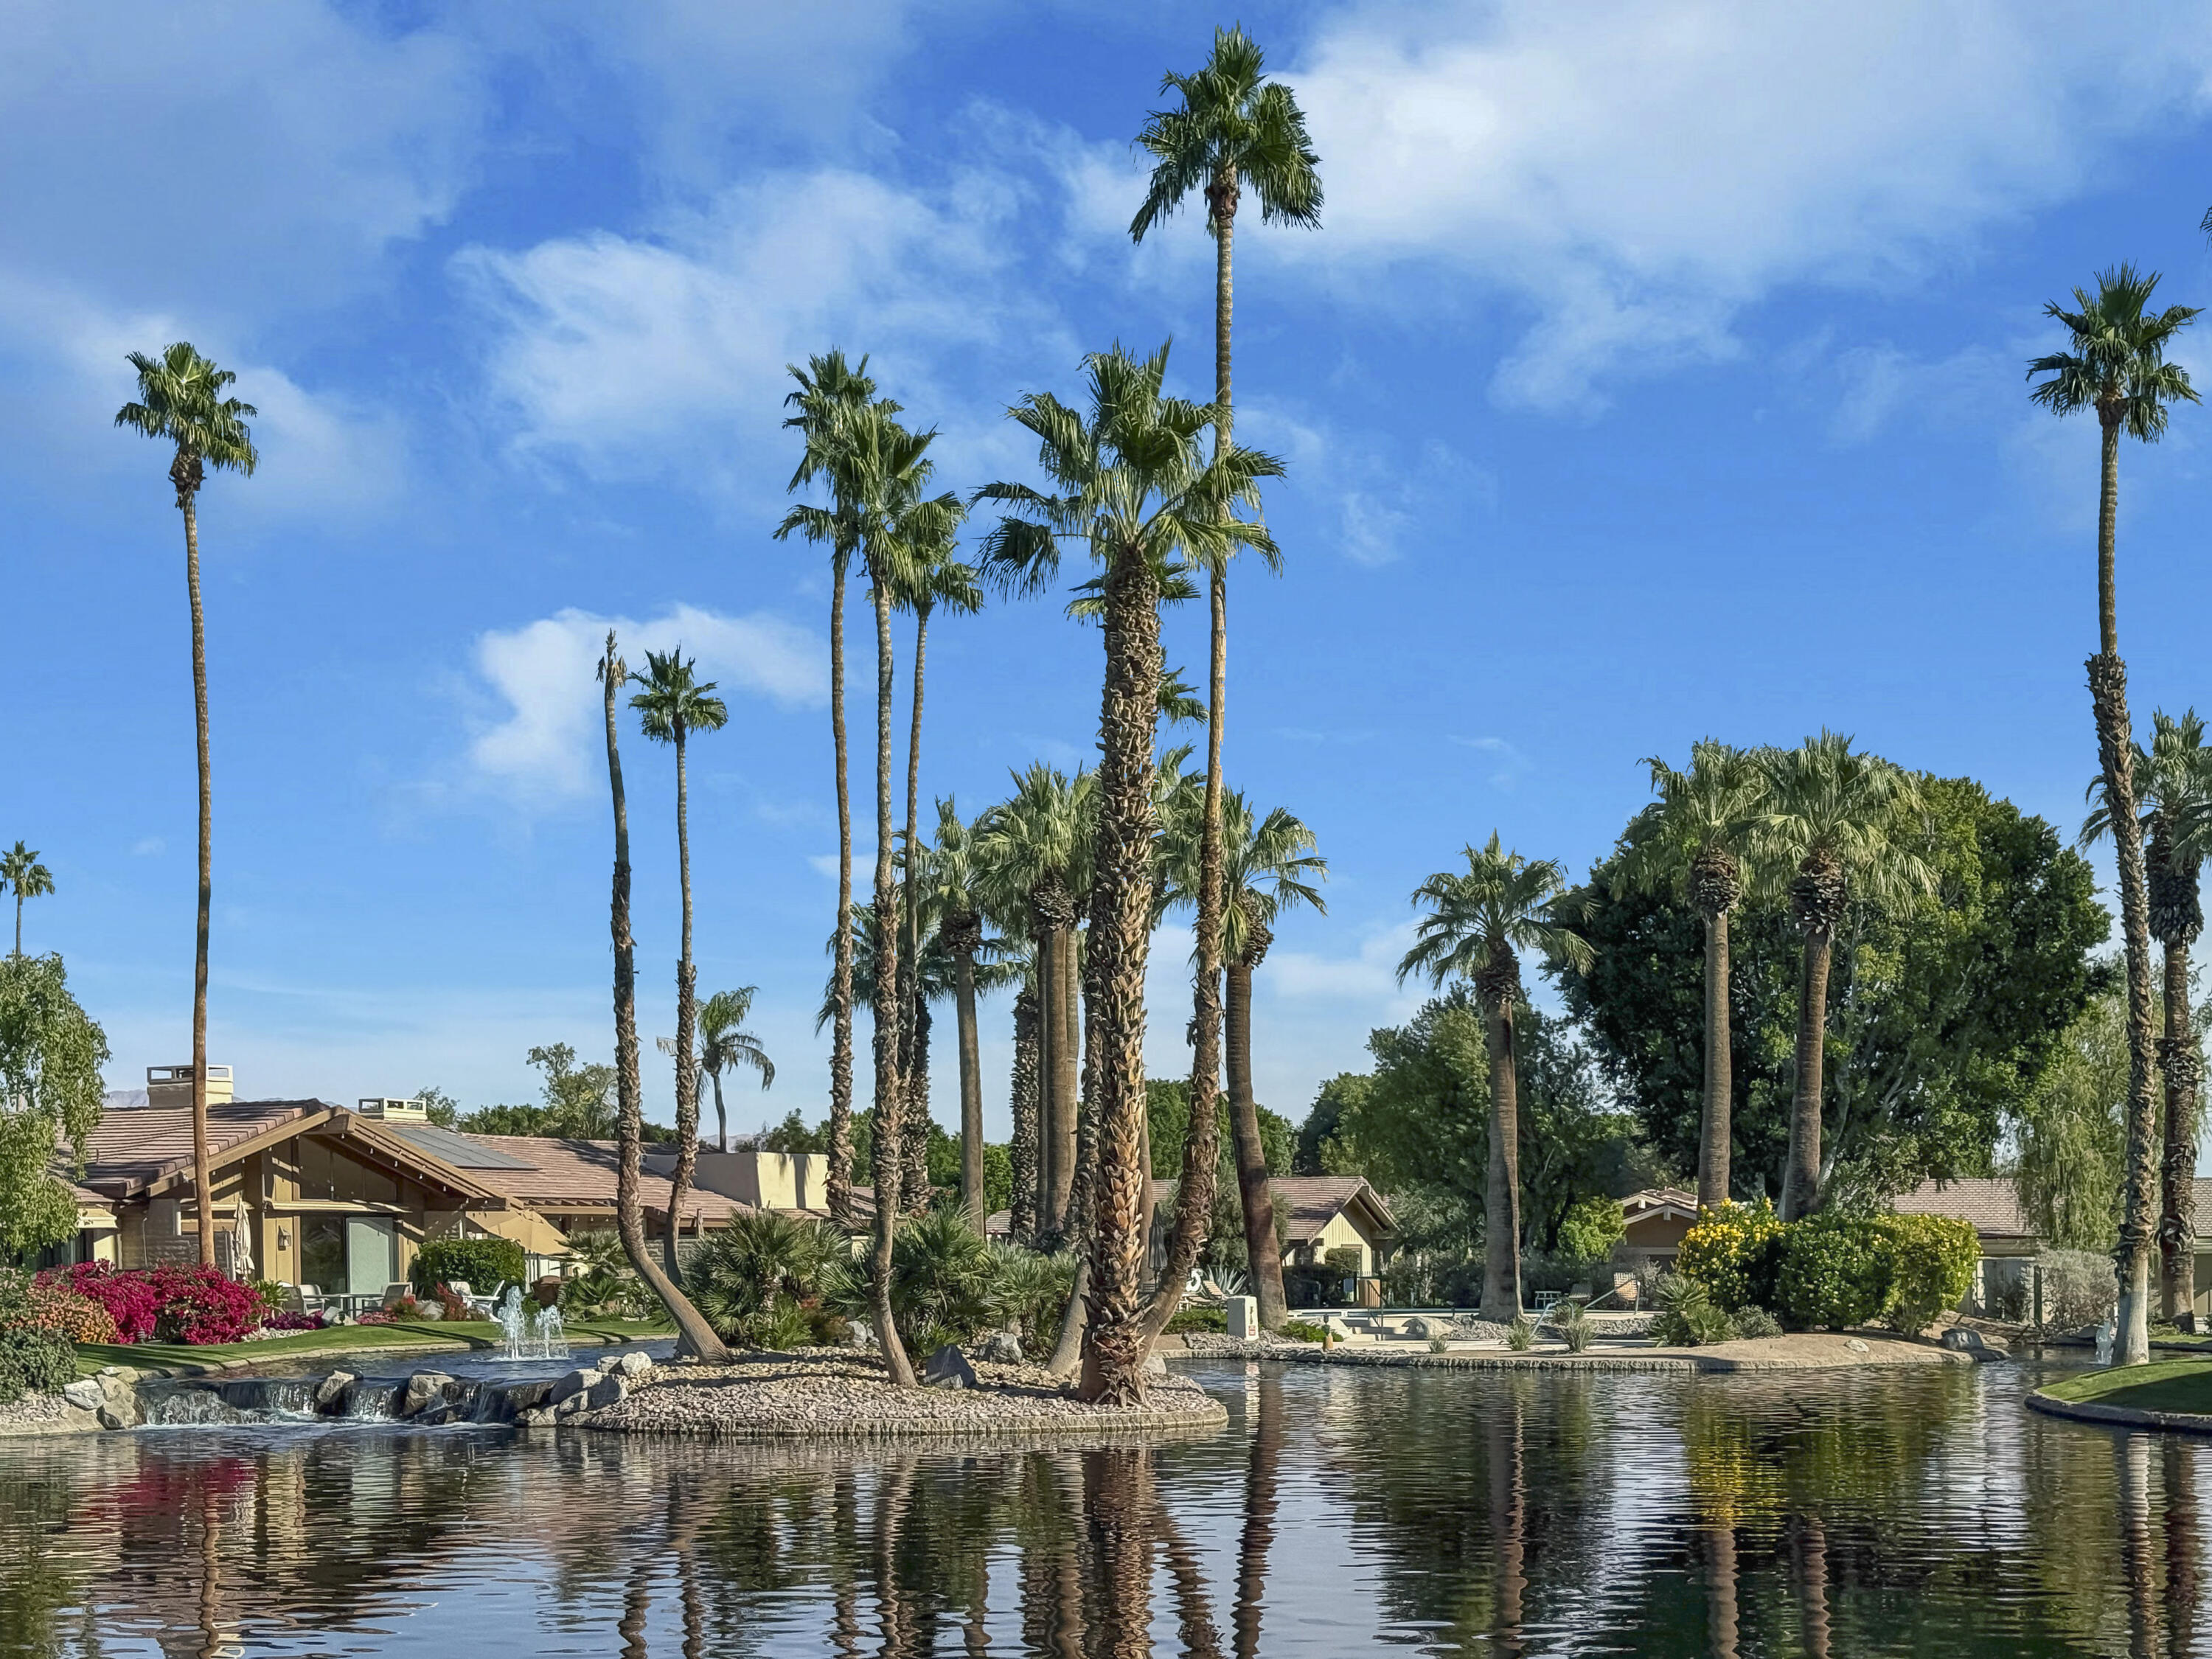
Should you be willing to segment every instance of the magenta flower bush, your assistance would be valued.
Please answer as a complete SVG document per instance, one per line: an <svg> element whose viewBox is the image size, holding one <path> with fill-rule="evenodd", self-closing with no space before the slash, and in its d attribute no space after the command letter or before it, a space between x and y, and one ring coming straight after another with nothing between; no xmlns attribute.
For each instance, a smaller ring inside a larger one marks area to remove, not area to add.
<svg viewBox="0 0 2212 1659"><path fill-rule="evenodd" d="M114 1322L118 1342L129 1344L152 1340L200 1346L238 1341L262 1322L265 1307L259 1293L204 1266L169 1266L121 1271L102 1261L42 1273L39 1283L56 1284L105 1308Z"/></svg>

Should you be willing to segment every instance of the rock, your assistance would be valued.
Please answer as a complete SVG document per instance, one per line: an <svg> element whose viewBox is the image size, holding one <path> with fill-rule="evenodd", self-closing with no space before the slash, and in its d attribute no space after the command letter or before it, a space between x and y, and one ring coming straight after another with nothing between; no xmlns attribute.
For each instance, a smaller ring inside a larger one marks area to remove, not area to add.
<svg viewBox="0 0 2212 1659"><path fill-rule="evenodd" d="M1445 1334L1441 1322L1433 1321L1419 1316L1414 1316L1405 1320L1401 1328L1405 1335L1413 1340L1426 1340Z"/></svg>
<svg viewBox="0 0 2212 1659"><path fill-rule="evenodd" d="M580 1415L586 1409L587 1394L580 1392L566 1397L552 1408L551 1415L554 1421L564 1421Z"/></svg>
<svg viewBox="0 0 2212 1659"><path fill-rule="evenodd" d="M334 1371L324 1378L318 1386L313 1399L313 1407L319 1413L331 1414L341 1413L346 1409L351 1391L359 1380L356 1374L341 1370Z"/></svg>
<svg viewBox="0 0 2212 1659"><path fill-rule="evenodd" d="M933 1353L926 1363L922 1380L927 1387L952 1389L971 1389L978 1387L978 1378L967 1358L956 1345L947 1344Z"/></svg>
<svg viewBox="0 0 2212 1659"><path fill-rule="evenodd" d="M555 1413L550 1407L537 1407L519 1411L513 1420L517 1427L530 1428L550 1425L555 1420Z"/></svg>
<svg viewBox="0 0 2212 1659"><path fill-rule="evenodd" d="M1941 1346L1946 1349L1972 1353L1983 1350L1986 1346L1978 1333L1968 1328L1954 1326L1943 1331L1940 1339Z"/></svg>
<svg viewBox="0 0 2212 1659"><path fill-rule="evenodd" d="M1870 1352L1870 1347L1863 1340L1856 1337L1847 1339L1846 1346L1849 1351L1856 1354L1863 1354Z"/></svg>
<svg viewBox="0 0 2212 1659"><path fill-rule="evenodd" d="M601 1371L594 1368L576 1370L564 1375L553 1384L550 1399L557 1407L572 1397L582 1394L601 1380Z"/></svg>
<svg viewBox="0 0 2212 1659"><path fill-rule="evenodd" d="M596 1411L619 1404L629 1391L626 1380L619 1373L602 1376L578 1397L585 1401L585 1409Z"/></svg>
<svg viewBox="0 0 2212 1659"><path fill-rule="evenodd" d="M407 1380L399 1404L399 1415L411 1418L428 1407L444 1401L447 1396L447 1391L455 1380L447 1374L432 1371L420 1371L410 1376Z"/></svg>
<svg viewBox="0 0 2212 1659"><path fill-rule="evenodd" d="M1010 1330L1001 1330L987 1338L979 1348L977 1357L984 1362L995 1364L1020 1365L1025 1358L1020 1339Z"/></svg>
<svg viewBox="0 0 2212 1659"><path fill-rule="evenodd" d="M650 1356L641 1352L631 1352L620 1357L611 1368L630 1381L635 1382L647 1376L654 1370L654 1363Z"/></svg>
<svg viewBox="0 0 2212 1659"><path fill-rule="evenodd" d="M451 1401L441 1401L416 1414L413 1419L418 1426L435 1426L446 1425L459 1420L460 1413L457 1406Z"/></svg>
<svg viewBox="0 0 2212 1659"><path fill-rule="evenodd" d="M112 1376L102 1375L98 1381L101 1403L95 1408L99 1422L104 1429L133 1428L143 1421L143 1413L135 1387L125 1374L119 1372Z"/></svg>
<svg viewBox="0 0 2212 1659"><path fill-rule="evenodd" d="M81 1410L96 1412L106 1403L106 1395L95 1379L79 1379L66 1385L61 1391L63 1399L70 1405Z"/></svg>
<svg viewBox="0 0 2212 1659"><path fill-rule="evenodd" d="M1147 1356L1143 1370L1147 1376L1165 1376L1168 1373L1168 1369L1163 1358L1156 1352Z"/></svg>

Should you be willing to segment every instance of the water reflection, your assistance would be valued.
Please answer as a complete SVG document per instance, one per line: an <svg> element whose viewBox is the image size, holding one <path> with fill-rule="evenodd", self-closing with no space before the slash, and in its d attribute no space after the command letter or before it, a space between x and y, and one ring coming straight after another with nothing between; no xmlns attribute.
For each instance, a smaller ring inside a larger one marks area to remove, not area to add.
<svg viewBox="0 0 2212 1659"><path fill-rule="evenodd" d="M0 1446L0 1655L416 1653L907 1656L1019 1654L1070 1659L1334 1655L1380 1648L1523 1656L1615 1650L1651 1656L2194 1654L2205 1543L2195 1495L2206 1448L2035 1419L2019 1409L2017 1375L1729 1379L1224 1370L1206 1378L1231 1412L1228 1432L1190 1444L1060 1450L811 1450L480 1431L193 1430Z"/></svg>

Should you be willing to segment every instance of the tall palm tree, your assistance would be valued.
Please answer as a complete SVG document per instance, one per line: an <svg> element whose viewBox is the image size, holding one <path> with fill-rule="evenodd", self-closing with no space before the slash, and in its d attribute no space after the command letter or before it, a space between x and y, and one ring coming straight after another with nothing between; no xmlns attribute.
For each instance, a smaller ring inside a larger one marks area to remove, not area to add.
<svg viewBox="0 0 2212 1659"><path fill-rule="evenodd" d="M1850 737L1826 730L1793 749L1767 751L1759 757L1765 803L1756 824L1756 849L1776 874L1790 870L1788 890L1793 917L1803 939L1791 1122L1781 1209L1784 1219L1797 1219L1818 1209L1825 1173L1821 1145L1827 990L1833 943L1852 896L1890 904L1933 890L1935 876L1905 839L1923 809L1917 785L1909 775L1885 759L1852 749Z"/></svg>
<svg viewBox="0 0 2212 1659"><path fill-rule="evenodd" d="M718 1146L725 1153L730 1150L722 1088L722 1073L750 1067L758 1074L763 1091L772 1086L775 1068L757 1038L744 1029L758 988L750 986L715 993L699 1008L699 1069L712 1083L718 1120Z"/></svg>
<svg viewBox="0 0 2212 1659"><path fill-rule="evenodd" d="M1486 1258L1482 1308L1486 1319L1509 1317L1520 1310L1517 1079L1515 1026L1516 1011L1523 1000L1518 951L1532 948L1580 970L1590 961L1590 946L1561 921L1557 902L1567 889L1562 866L1552 860L1531 860L1504 848L1496 831L1484 848L1465 847L1466 872L1437 872L1415 890L1412 902L1427 911L1419 924L1415 942L1397 968L1400 982L1419 973L1439 986L1454 974L1472 981L1485 1013L1492 1100L1485 1218Z"/></svg>
<svg viewBox="0 0 2212 1659"><path fill-rule="evenodd" d="M2189 1006L2190 951L2203 927L2199 874L2212 846L2212 747L2207 747L2205 722L2191 708L2178 719L2154 710L2153 743L2148 751L2136 744L2131 763L2144 814L2147 911L2149 936L2163 948L2163 1032L2155 1047L2165 1095L2163 1152L2160 1161L2161 1210L2159 1225L2162 1317L2172 1320L2193 1317L2196 1167L2198 1095L2203 1074ZM2102 803L2106 780L2100 776L2089 786L2087 798L2097 805L2083 826L2081 841L2084 848L2111 833L2110 817Z"/></svg>
<svg viewBox="0 0 2212 1659"><path fill-rule="evenodd" d="M876 397L876 382L866 374L867 357L851 366L836 348L810 359L807 369L787 368L799 387L785 401L799 411L784 423L799 429L805 447L787 488L793 490L825 478L832 489L830 507L803 506L788 514L775 533L779 541L796 532L830 550L833 593L830 620L831 708L839 832L838 918L843 918L852 907L852 841L847 732L844 707L844 622L847 580L861 532L860 504L848 493L859 479L836 465L847 423L859 411L870 406L896 413L898 405ZM837 928L836 1013L833 1024L826 1203L833 1216L843 1223L851 1219L853 1057L851 964L845 929Z"/></svg>
<svg viewBox="0 0 2212 1659"><path fill-rule="evenodd" d="M0 891L12 889L15 900L15 956L22 956L22 910L25 899L52 895L55 890L52 873L40 860L40 854L19 839L11 849L0 855Z"/></svg>
<svg viewBox="0 0 2212 1659"><path fill-rule="evenodd" d="M2148 896L2132 763L2133 750L2125 694L2125 667L2117 647L2116 538L2118 446L2123 432L2147 444L2163 435L2172 403L2199 401L2185 368L2166 361L2166 352L2199 310L2184 306L2148 310L2160 276L2123 264L2098 274L2095 295L2076 288L2073 311L2050 302L2045 314L2067 328L2069 349L2035 358L2029 365L2033 401L2062 416L2094 410L2101 432L2101 480L2098 540L2099 651L2087 666L2114 842L2127 969L2130 1053L2127 1180L2115 1269L2120 1285L2118 1364L2147 1364L2148 1266L2156 1200L2157 1131Z"/></svg>
<svg viewBox="0 0 2212 1659"><path fill-rule="evenodd" d="M1038 1199L1039 1127L1041 1115L1041 1071L1038 1049L1039 1002L1036 956L1033 952L1012 1007L1013 1034L1010 1102L1012 1121L1009 1148L1012 1185L1009 1222L1010 1236L1024 1244L1036 1244L1039 1232Z"/></svg>
<svg viewBox="0 0 2212 1659"><path fill-rule="evenodd" d="M1093 991L1089 1041L1095 1052L1097 1162L1090 1190L1090 1264L1083 1391L1086 1398L1118 1403L1141 1401L1149 1338L1139 1306L1147 1241L1143 1236L1145 1084L1144 980L1152 911L1154 751L1161 672L1159 596L1164 584L1195 562L1220 562L1238 547L1273 551L1265 527L1234 518L1235 507L1258 504L1258 480L1283 471L1273 458L1232 447L1205 462L1200 441L1218 410L1161 395L1169 354L1165 347L1142 362L1119 348L1086 358L1090 409L1086 415L1048 393L1027 393L1009 414L1039 440L1041 465L1054 494L1021 483L994 483L978 494L1010 509L984 542L984 565L1012 591L1037 592L1058 573L1061 538L1079 538L1102 566L1099 590L1105 650L1089 945Z"/></svg>
<svg viewBox="0 0 2212 1659"><path fill-rule="evenodd" d="M1705 928L1704 1085L1698 1170L1698 1205L1702 1209L1727 1203L1730 1188L1732 1066L1729 1003L1729 915L1744 892L1742 859L1758 804L1761 774L1750 755L1729 744L1709 738L1692 744L1690 769L1679 772L1655 756L1645 760L1657 799L1630 829L1618 884L1648 892L1665 890L1698 912Z"/></svg>
<svg viewBox="0 0 2212 1659"><path fill-rule="evenodd" d="M677 1251L681 1206L696 1171L698 1100L695 1041L696 1023L696 970L692 952L693 906L689 860L687 744L690 733L720 730L727 722L726 704L712 695L716 684L696 680L695 659L684 658L680 646L668 653L647 652L647 671L631 678L642 688L630 701L648 740L672 744L676 763L676 816L681 900L680 950L677 986L677 1033L675 1040L675 1102L678 1147L665 1249L668 1272L680 1284L683 1273Z"/></svg>
<svg viewBox="0 0 2212 1659"><path fill-rule="evenodd" d="M198 775L198 884L192 1024L192 1128L196 1223L201 1265L214 1266L213 1190L206 1135L206 1036L211 896L211 775L205 644L196 511L196 499L210 469L252 475L258 463L247 421L259 413L255 406L224 394L237 377L200 356L188 342L173 343L157 358L133 351L127 359L137 374L138 398L118 410L114 423L173 447L169 475L185 528Z"/></svg>
<svg viewBox="0 0 2212 1659"><path fill-rule="evenodd" d="M1161 90L1180 95L1180 106L1152 113L1136 142L1155 161L1144 201L1131 224L1135 242L1177 210L1194 191L1202 192L1215 245L1215 453L1218 460L1233 448L1232 344L1234 221L1246 187L1259 198L1263 221L1317 227L1323 194L1304 116L1288 87L1262 79L1263 53L1240 27L1218 31L1207 64L1193 75L1166 74ZM1222 933L1224 919L1222 744L1225 714L1226 562L1207 563L1210 616L1207 753L1196 902L1191 1121L1211 1123L1220 1072ZM1236 1127L1241 1185L1249 1158L1259 1155L1256 1142L1248 1148L1240 1120ZM1263 1156L1259 1186L1261 1208L1268 1206ZM1281 1297L1278 1262L1273 1295Z"/></svg>
<svg viewBox="0 0 2212 1659"><path fill-rule="evenodd" d="M642 1121L635 981L635 945L630 926L631 878L626 798L619 756L617 696L629 676L611 629L596 672L603 688L608 765L615 833L611 918L614 963L613 979L617 1106L617 1232L634 1271L665 1307L678 1328L682 1350L709 1363L726 1361L729 1355L720 1339L653 1255L645 1233L641 1198ZM672 1219L679 1206L671 1201Z"/></svg>
<svg viewBox="0 0 2212 1659"><path fill-rule="evenodd" d="M962 1158L961 1196L972 1224L981 1232L988 1208L984 1194L984 1137L976 1000L976 959L987 945L973 850L973 832L959 816L954 799L948 797L937 800L939 817L932 867L933 897L939 909L939 938L954 963Z"/></svg>

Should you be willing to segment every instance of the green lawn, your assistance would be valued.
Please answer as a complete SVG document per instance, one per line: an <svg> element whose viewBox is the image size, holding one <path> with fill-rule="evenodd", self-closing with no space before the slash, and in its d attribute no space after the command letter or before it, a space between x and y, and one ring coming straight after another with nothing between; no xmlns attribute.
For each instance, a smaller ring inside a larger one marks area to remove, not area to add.
<svg viewBox="0 0 2212 1659"><path fill-rule="evenodd" d="M370 1351L447 1352L496 1346L502 1339L499 1326L490 1322L436 1322L331 1327L323 1330L291 1333L256 1341L200 1346L148 1341L132 1345L80 1344L77 1347L80 1371L88 1376L108 1364L143 1368L207 1364L227 1360L302 1359ZM612 1343L643 1340L670 1334L672 1328L658 1322L592 1318L568 1323L570 1337L586 1342Z"/></svg>
<svg viewBox="0 0 2212 1659"><path fill-rule="evenodd" d="M2044 1386L2043 1393L2071 1403L2093 1403L2135 1410L2212 1415L2212 1362L2185 1358L2158 1361L2147 1365L2097 1370L2069 1376Z"/></svg>

